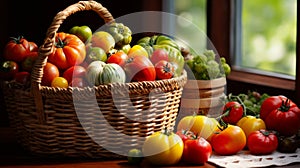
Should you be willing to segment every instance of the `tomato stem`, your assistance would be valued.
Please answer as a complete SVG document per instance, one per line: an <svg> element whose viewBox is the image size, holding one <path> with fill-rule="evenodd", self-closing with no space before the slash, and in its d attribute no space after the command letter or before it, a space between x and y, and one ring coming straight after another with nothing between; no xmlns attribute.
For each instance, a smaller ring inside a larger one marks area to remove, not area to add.
<svg viewBox="0 0 300 168"><path fill-rule="evenodd" d="M285 112L289 111L290 107L290 100L288 99L285 100L287 101L282 100L282 104L279 108L279 109L281 112Z"/></svg>
<svg viewBox="0 0 300 168"><path fill-rule="evenodd" d="M57 37L57 42L55 44L56 47L59 48L63 48L66 44L66 42L62 41L60 37Z"/></svg>

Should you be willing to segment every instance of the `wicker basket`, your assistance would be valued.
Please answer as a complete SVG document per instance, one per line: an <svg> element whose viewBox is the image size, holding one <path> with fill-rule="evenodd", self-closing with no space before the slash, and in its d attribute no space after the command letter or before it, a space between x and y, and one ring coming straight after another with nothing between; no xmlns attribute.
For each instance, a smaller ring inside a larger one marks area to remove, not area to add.
<svg viewBox="0 0 300 168"><path fill-rule="evenodd" d="M80 88L76 87L60 88L41 86L41 79L43 75L43 68L47 62L47 58L53 47L56 33L63 21L72 14L80 11L91 10L96 12L107 23L114 22L114 19L107 9L97 2L93 1L81 1L68 7L56 15L51 25L48 29L44 43L40 46L38 58L32 72L31 89L16 88L14 84L5 84L4 89L12 91L5 96L5 99L12 126L16 129L17 139L25 148L34 154L49 156L83 157L98 158L117 158L126 156L129 149L134 148L139 148L142 144L144 139L155 131L159 131L167 127L174 127L180 102L183 87L187 80L186 71L179 77L166 80L149 81L126 83L121 84L119 83L89 87Z"/></svg>

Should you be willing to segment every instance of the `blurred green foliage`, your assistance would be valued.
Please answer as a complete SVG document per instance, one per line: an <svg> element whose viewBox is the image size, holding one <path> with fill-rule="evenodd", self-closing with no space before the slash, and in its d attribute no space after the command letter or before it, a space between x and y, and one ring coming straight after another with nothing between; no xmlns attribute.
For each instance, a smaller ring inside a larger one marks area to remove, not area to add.
<svg viewBox="0 0 300 168"><path fill-rule="evenodd" d="M296 68L296 6L297 0L242 0L242 59L241 66L253 68L295 76Z"/></svg>

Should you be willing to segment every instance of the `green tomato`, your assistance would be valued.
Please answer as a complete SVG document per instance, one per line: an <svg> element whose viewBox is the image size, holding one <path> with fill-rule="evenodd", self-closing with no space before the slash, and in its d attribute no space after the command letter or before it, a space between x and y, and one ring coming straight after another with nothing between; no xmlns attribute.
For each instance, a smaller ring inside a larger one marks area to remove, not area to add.
<svg viewBox="0 0 300 168"><path fill-rule="evenodd" d="M88 38L89 39L92 35L92 30L87 26L75 26L71 28L69 32L69 33L73 34L77 36L84 42L86 42Z"/></svg>
<svg viewBox="0 0 300 168"><path fill-rule="evenodd" d="M139 149L133 149L129 150L127 158L128 159L128 163L131 164L136 165L142 162L143 158L143 155L141 150Z"/></svg>
<svg viewBox="0 0 300 168"><path fill-rule="evenodd" d="M99 61L106 62L107 58L107 54L106 53L102 48L98 47L93 47L89 48L87 55L88 59L91 61Z"/></svg>

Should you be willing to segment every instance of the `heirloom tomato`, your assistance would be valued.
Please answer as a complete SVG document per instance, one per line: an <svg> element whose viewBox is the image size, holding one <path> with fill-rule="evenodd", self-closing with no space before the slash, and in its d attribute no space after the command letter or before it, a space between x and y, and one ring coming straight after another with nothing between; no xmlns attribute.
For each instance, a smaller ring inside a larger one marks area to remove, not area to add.
<svg viewBox="0 0 300 168"><path fill-rule="evenodd" d="M286 136L279 136L278 139L278 145L277 149L279 152L286 153L292 153L296 152L299 143L296 136L284 137Z"/></svg>
<svg viewBox="0 0 300 168"><path fill-rule="evenodd" d="M38 45L34 42L33 41L29 41L29 46L30 52L38 52Z"/></svg>
<svg viewBox="0 0 300 168"><path fill-rule="evenodd" d="M90 29L91 28L85 25L82 26L76 26L72 27L69 31L70 33L75 35L79 37L83 42L86 42L92 35L92 30Z"/></svg>
<svg viewBox="0 0 300 168"><path fill-rule="evenodd" d="M98 47L90 47L88 50L86 58L87 62L89 62L89 63L93 61L101 61L105 62L107 59L107 55L106 53L102 48Z"/></svg>
<svg viewBox="0 0 300 168"><path fill-rule="evenodd" d="M165 130L161 132L156 132L151 135L147 137L143 144L142 149L143 154L145 158L150 164L157 165L173 165L179 162L181 159L183 152L184 145L182 140L179 135L176 134L170 131Z"/></svg>
<svg viewBox="0 0 300 168"><path fill-rule="evenodd" d="M151 62L155 65L156 63L162 60L168 61L169 58L168 53L165 49L157 49L155 50L154 50L150 58Z"/></svg>
<svg viewBox="0 0 300 168"><path fill-rule="evenodd" d="M22 70L29 72L31 72L35 62L37 60L38 56L38 52L34 51L36 52L30 52L26 55L24 60L21 62L21 66Z"/></svg>
<svg viewBox="0 0 300 168"><path fill-rule="evenodd" d="M214 133L211 138L211 144L215 152L220 155L233 155L237 153L243 149L246 145L246 138L245 134L241 128L237 126L233 125L227 125L226 127L222 128L220 128L220 130Z"/></svg>
<svg viewBox="0 0 300 168"><path fill-rule="evenodd" d="M182 160L188 163L197 164L203 164L208 161L209 158L212 154L212 149L211 145L207 140L202 137L198 137L194 135L191 131L186 131L182 130L184 131L179 131L175 134L178 134L181 138L182 139L184 144L184 148L183 153Z"/></svg>
<svg viewBox="0 0 300 168"><path fill-rule="evenodd" d="M57 67L53 64L49 62L47 62L45 66L43 68L43 75L41 83L41 85L46 86L51 86L51 83L53 79L59 76L59 71Z"/></svg>
<svg viewBox="0 0 300 168"><path fill-rule="evenodd" d="M69 86L74 87L84 87L88 86L88 84L86 80L84 79L86 78L80 77L76 77L72 79L71 83L69 83Z"/></svg>
<svg viewBox="0 0 300 168"><path fill-rule="evenodd" d="M190 116L186 116L181 119L180 120L177 126L177 131L188 130L192 132L197 136L200 136L210 141L210 139L214 132L218 130L218 122L215 118L211 118L203 115L188 115Z"/></svg>
<svg viewBox="0 0 300 168"><path fill-rule="evenodd" d="M157 79L169 79L173 77L175 72L175 68L172 63L169 62L164 60L162 60L160 61L155 64L156 78Z"/></svg>
<svg viewBox="0 0 300 168"><path fill-rule="evenodd" d="M143 154L141 150L139 149L133 148L135 149L130 149L128 152L127 159L129 164L136 165L138 165L143 159Z"/></svg>
<svg viewBox="0 0 300 168"><path fill-rule="evenodd" d="M55 43L53 51L48 57L48 61L55 65L61 70L65 70L70 67L79 64L81 64L84 60L86 56L86 51L85 44L75 35L62 32L58 33L57 32L55 39Z"/></svg>
<svg viewBox="0 0 300 168"><path fill-rule="evenodd" d="M3 80L12 80L17 72L19 72L19 67L18 63L17 63L14 61L7 60L9 61L4 61L0 63L0 78Z"/></svg>
<svg viewBox="0 0 300 168"><path fill-rule="evenodd" d="M126 61L128 57L126 53L122 51L118 51L114 53L109 56L106 62L107 63L115 63L121 66L122 67L124 67L125 61Z"/></svg>
<svg viewBox="0 0 300 168"><path fill-rule="evenodd" d="M265 122L261 119L254 116L248 115L246 116L245 116L238 121L236 125L242 128L247 138L248 136L251 132L252 132L263 129L267 129L266 128Z"/></svg>
<svg viewBox="0 0 300 168"><path fill-rule="evenodd" d="M149 58L149 56L147 50L140 45L136 44L137 45L132 46L129 50L127 54L129 57L143 56L147 58Z"/></svg>
<svg viewBox="0 0 300 168"><path fill-rule="evenodd" d="M16 82L21 84L24 85L29 85L30 83L30 78L31 74L30 73L25 71L20 71L22 72L17 72L14 77L14 78Z"/></svg>
<svg viewBox="0 0 300 168"><path fill-rule="evenodd" d="M264 100L261 106L260 112L260 116L265 122L267 129L271 129L279 132L279 134L286 136L290 136L297 133L300 128L300 111L296 104L287 98L287 97L280 95L276 96L271 96Z"/></svg>
<svg viewBox="0 0 300 168"><path fill-rule="evenodd" d="M275 109L279 108L282 104L282 102L287 100L287 97L286 97L282 95L277 95L279 96L271 96L267 98L262 102L260 110L260 119L261 117L264 121L265 120L269 113ZM292 103L291 101L290 103Z"/></svg>
<svg viewBox="0 0 300 168"><path fill-rule="evenodd" d="M69 86L68 81L63 77L59 77L61 76L54 78L51 83L51 87L55 87L66 88Z"/></svg>
<svg viewBox="0 0 300 168"><path fill-rule="evenodd" d="M113 37L110 33L103 31L98 31L94 33L93 33L92 37L86 42L91 43L91 46L94 47L99 47L101 48L107 53L112 49L115 47L115 41Z"/></svg>
<svg viewBox="0 0 300 168"><path fill-rule="evenodd" d="M285 101L283 100L279 108L276 108L270 111L266 117L264 121L268 130L273 130L277 131L280 135L287 136L291 136L297 134L300 128L300 110L297 105L287 98Z"/></svg>
<svg viewBox="0 0 300 168"><path fill-rule="evenodd" d="M244 114L244 110L242 105L238 102L234 101L230 101L226 103L223 109L223 111L222 120L226 123L234 125L242 118Z"/></svg>
<svg viewBox="0 0 300 168"><path fill-rule="evenodd" d="M264 130L257 130L259 131L255 131L250 134L249 135L247 139L247 146L251 154L258 155L265 155L273 153L277 148L278 144L278 139L275 133L270 131Z"/></svg>
<svg viewBox="0 0 300 168"><path fill-rule="evenodd" d="M82 66L76 65L74 66L73 66L64 71L62 76L69 82L67 83L71 83L72 79L78 77L85 77L86 73L86 69Z"/></svg>
<svg viewBox="0 0 300 168"><path fill-rule="evenodd" d="M153 81L156 79L156 75L155 68L151 61L146 57L142 56L138 56L134 57L128 57L128 58L125 63L124 68L126 75L128 81L136 82L141 81Z"/></svg>
<svg viewBox="0 0 300 168"><path fill-rule="evenodd" d="M6 44L4 51L4 58L7 60L14 61L18 63L24 60L26 55L30 52L30 45L27 39L26 39L22 36L20 36L16 38L14 37L12 37L10 41Z"/></svg>

